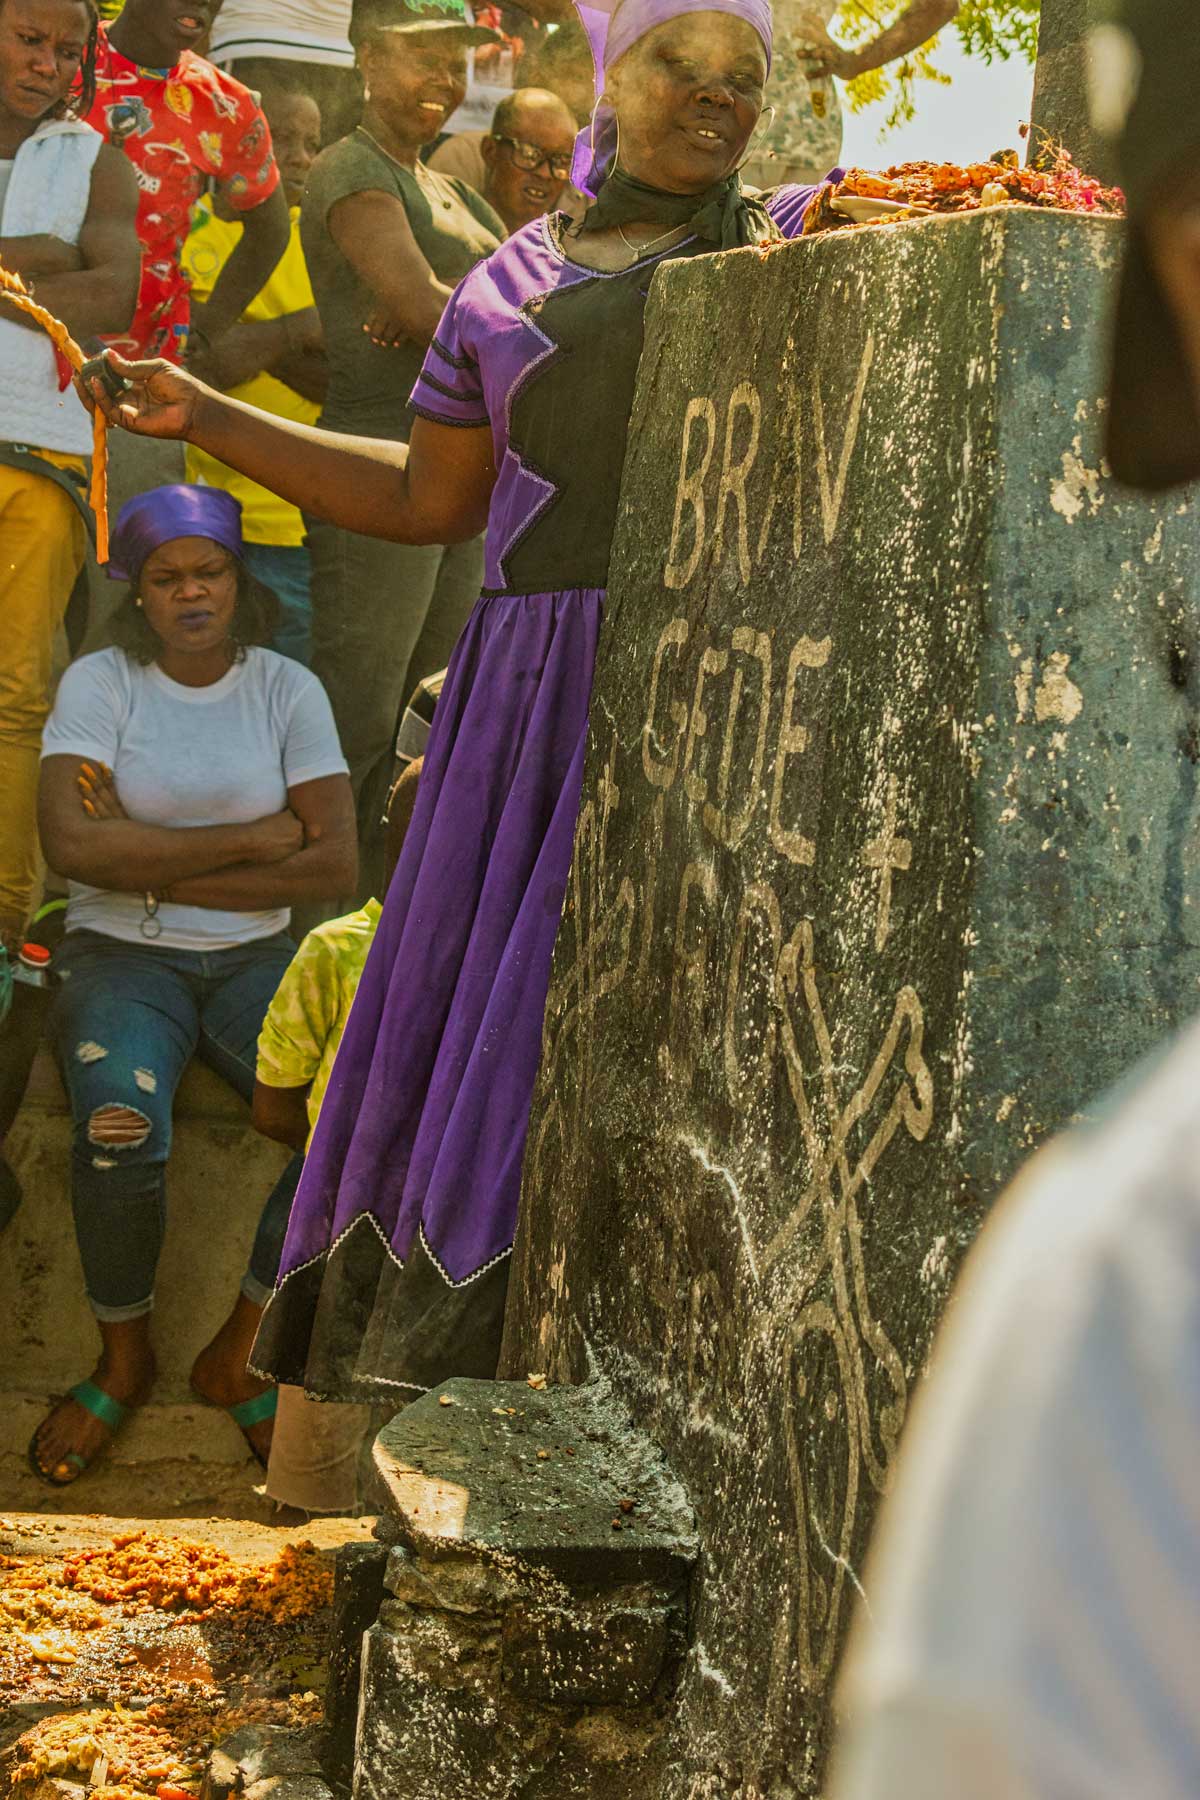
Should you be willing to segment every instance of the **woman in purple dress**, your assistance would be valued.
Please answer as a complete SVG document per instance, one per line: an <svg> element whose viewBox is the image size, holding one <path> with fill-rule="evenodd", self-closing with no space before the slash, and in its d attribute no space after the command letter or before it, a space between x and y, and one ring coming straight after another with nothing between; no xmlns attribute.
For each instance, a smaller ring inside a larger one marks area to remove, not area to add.
<svg viewBox="0 0 1200 1800"><path fill-rule="evenodd" d="M256 1367L322 1398L398 1398L454 1375L494 1375L551 956L572 855L593 670L650 279L661 261L795 235L812 190L782 189L765 204L743 192L736 172L758 123L771 52L768 0L621 0L601 25L603 86L579 175L597 198L579 226L553 215L524 227L462 280L447 308L413 395L416 418L409 447L335 437L266 417L161 364L114 364L133 389L115 406L93 387L115 423L150 435L182 436L344 528L414 543L459 543L487 526L486 587L456 649L433 727L414 817L352 1013L295 1202L277 1290L255 1349Z"/></svg>

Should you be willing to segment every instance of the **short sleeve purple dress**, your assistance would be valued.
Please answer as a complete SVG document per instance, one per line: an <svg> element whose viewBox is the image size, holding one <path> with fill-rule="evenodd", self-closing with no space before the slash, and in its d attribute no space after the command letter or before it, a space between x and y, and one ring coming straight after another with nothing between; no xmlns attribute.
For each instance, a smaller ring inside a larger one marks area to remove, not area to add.
<svg viewBox="0 0 1200 1800"><path fill-rule="evenodd" d="M464 278L448 306L412 397L416 412L445 426L491 428L498 472L487 527L485 588L457 646L435 716L413 819L337 1058L291 1216L277 1291L265 1315L253 1362L265 1374L329 1399L400 1398L453 1376L495 1375L527 1128L554 944L572 856L595 658L649 283L661 260L711 249L694 239L613 275L586 270L566 257L559 218L543 218L522 229ZM781 188L768 204L785 236L798 235L813 189Z"/></svg>

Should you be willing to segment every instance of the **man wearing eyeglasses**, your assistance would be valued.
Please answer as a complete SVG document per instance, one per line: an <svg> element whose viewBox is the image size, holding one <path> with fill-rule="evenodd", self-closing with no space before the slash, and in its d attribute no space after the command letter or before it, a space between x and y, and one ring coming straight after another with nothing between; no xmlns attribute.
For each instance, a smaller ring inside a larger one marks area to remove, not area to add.
<svg viewBox="0 0 1200 1800"><path fill-rule="evenodd" d="M523 88L506 97L496 109L490 134L459 133L445 140L429 159L430 168L458 177L477 189L500 216L509 234L557 206L568 181L577 126L566 104L547 89Z"/></svg>

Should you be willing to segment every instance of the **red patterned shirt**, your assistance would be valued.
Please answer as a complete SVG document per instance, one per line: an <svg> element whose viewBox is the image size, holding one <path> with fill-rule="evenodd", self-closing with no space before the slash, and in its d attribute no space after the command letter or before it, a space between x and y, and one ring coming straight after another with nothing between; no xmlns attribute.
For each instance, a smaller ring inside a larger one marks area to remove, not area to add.
<svg viewBox="0 0 1200 1800"><path fill-rule="evenodd" d="M192 208L211 176L235 209L247 212L270 197L279 181L268 124L249 89L188 49L170 71L154 70L133 63L112 46L102 24L96 101L88 121L132 160L140 190L138 233L142 248L142 276L137 308L128 335L107 340L126 356L182 359L189 322L189 284L181 268L181 250L189 229Z"/></svg>

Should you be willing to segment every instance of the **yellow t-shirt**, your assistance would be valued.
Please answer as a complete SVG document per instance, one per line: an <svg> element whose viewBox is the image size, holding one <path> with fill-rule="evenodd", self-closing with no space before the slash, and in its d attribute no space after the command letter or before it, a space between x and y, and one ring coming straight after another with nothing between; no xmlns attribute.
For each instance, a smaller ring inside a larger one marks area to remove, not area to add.
<svg viewBox="0 0 1200 1800"><path fill-rule="evenodd" d="M243 531L247 542L280 546L300 546L306 532L300 511L257 483L236 472L199 449L189 446L187 453L187 480L224 488L243 504ZM182 262L197 300L206 301L242 234L242 224L225 222L214 215L210 196L206 196L197 204L191 229L183 247ZM291 211L291 233L286 251L263 289L243 315L249 321L272 320L315 305L300 239L298 207ZM269 373L263 373L231 390L232 396L282 418L308 424L315 423L321 411L319 403L310 401Z"/></svg>
<svg viewBox="0 0 1200 1800"><path fill-rule="evenodd" d="M266 1087L297 1088L311 1084L307 1100L311 1139L349 1013L381 915L381 904L372 898L357 912L322 924L307 935L281 980L266 1014L257 1046L256 1078Z"/></svg>

